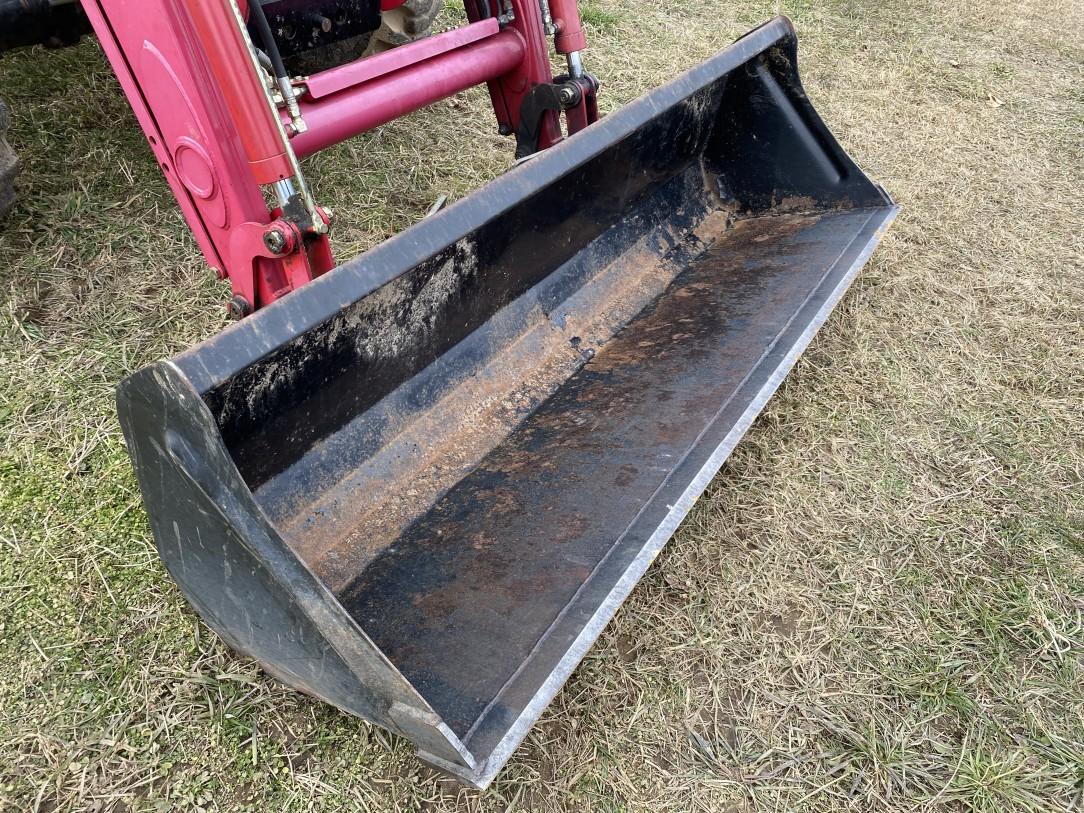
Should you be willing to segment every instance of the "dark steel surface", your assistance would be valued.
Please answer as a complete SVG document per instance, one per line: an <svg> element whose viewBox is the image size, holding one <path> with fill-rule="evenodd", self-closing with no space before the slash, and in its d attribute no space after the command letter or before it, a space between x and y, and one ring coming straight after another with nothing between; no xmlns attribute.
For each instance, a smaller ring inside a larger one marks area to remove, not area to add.
<svg viewBox="0 0 1084 813"><path fill-rule="evenodd" d="M353 580L360 568L447 489L468 472L499 441L552 393L626 322L659 293L682 266L681 254L698 241L697 232L708 210L699 173L692 168L665 185L606 234L445 352L438 363L429 365L341 429L322 440L293 465L259 487L255 495L309 566L335 591ZM414 304L427 301L425 296L409 300Z"/></svg>
<svg viewBox="0 0 1084 813"><path fill-rule="evenodd" d="M475 766L456 739L439 726L427 703L353 623L335 599L291 551L259 510L218 437L212 415L186 378L169 362L143 369L123 382L118 398L119 416L160 555L171 575L206 623L234 649L259 660L269 673L297 689L415 740L421 747L467 772Z"/></svg>
<svg viewBox="0 0 1084 813"><path fill-rule="evenodd" d="M359 258L327 274L187 353L135 375L120 387L121 417L163 560L202 615L233 645L255 656L286 682L413 739L425 759L480 787L492 779L669 537L868 257L896 209L889 197L863 175L822 124L800 88L793 29L781 18L755 31L714 58Z"/></svg>
<svg viewBox="0 0 1084 813"><path fill-rule="evenodd" d="M528 195L524 184L510 188L504 194L517 199L489 220L462 233L444 215L463 215L457 206L433 217L428 232L444 236L439 249L370 294L340 308L325 322L306 332L296 332L264 358L229 377L206 395L220 421L223 435L250 486L257 487L296 463L320 440L336 432L455 346L504 307L523 295L641 204L648 194L688 166L704 145L708 131L706 118L692 105L684 105L648 123L590 163ZM360 259L342 268L371 274L383 266ZM273 445L265 441L269 434L277 438Z"/></svg>
<svg viewBox="0 0 1084 813"><path fill-rule="evenodd" d="M453 489L338 594L341 602L461 738L522 666L553 622L700 438L700 434L762 360L878 209L823 214L770 216L741 220L691 264L667 291L590 360Z"/></svg>

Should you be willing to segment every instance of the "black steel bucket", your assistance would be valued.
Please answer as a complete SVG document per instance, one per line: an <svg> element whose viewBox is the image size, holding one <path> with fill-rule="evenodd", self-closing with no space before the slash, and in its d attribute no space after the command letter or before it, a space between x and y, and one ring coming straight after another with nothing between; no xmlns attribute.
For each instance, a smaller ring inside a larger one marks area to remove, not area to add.
<svg viewBox="0 0 1084 813"><path fill-rule="evenodd" d="M717 56L464 199L182 355L134 374L119 386L119 413L161 555L182 590L213 629L284 682L414 740L424 759L479 787L491 781L681 521L867 259L896 210L890 198L853 164L815 114L798 82L794 29L781 17L751 33Z"/></svg>

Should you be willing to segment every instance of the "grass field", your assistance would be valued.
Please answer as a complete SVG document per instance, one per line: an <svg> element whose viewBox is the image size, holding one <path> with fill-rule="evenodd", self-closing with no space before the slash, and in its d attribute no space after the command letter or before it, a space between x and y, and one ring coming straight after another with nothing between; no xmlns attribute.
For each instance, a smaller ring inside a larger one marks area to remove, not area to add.
<svg viewBox="0 0 1084 813"><path fill-rule="evenodd" d="M0 57L0 92L13 106L12 142L26 160L19 206L0 231L0 808L13 811L795 811L1065 811L1084 807L1084 51L1084 6L1078 1L789 0L785 2L587 0L591 69L602 77L608 111L702 59L777 10L795 19L808 93L849 151L905 208L883 246L689 518L493 787L484 794L462 790L417 763L407 743L288 690L225 648L184 603L157 559L115 418L111 391L123 375L221 330L227 291L208 274L96 43L59 52L25 51ZM463 195L511 165L511 145L496 135L484 92L478 90L343 145L310 163L319 198L337 211L336 249L348 257L419 218L439 194Z"/></svg>

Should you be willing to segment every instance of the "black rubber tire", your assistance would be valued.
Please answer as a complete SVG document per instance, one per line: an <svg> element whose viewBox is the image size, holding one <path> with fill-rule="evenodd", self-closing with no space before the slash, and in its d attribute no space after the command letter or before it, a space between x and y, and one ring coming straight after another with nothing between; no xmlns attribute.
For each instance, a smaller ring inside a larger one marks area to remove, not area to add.
<svg viewBox="0 0 1084 813"><path fill-rule="evenodd" d="M397 46L423 38L431 34L434 21L444 7L444 0L408 0L402 6L381 14L381 26L374 32L363 34L295 55L285 60L288 69L292 75L308 75L335 67L362 57L385 51Z"/></svg>
<svg viewBox="0 0 1084 813"><path fill-rule="evenodd" d="M359 58L365 51L371 37L371 33L365 33L287 57L284 61L291 76L306 76L341 65Z"/></svg>
<svg viewBox="0 0 1084 813"><path fill-rule="evenodd" d="M10 124L10 118L7 106L0 99L0 219L8 214L15 203L15 191L14 184L15 178L19 171L19 164L18 157L5 139L5 135Z"/></svg>
<svg viewBox="0 0 1084 813"><path fill-rule="evenodd" d="M445 0L408 0L404 4L381 15L381 26L373 33L365 50L365 56L384 51L426 37L431 33L433 24L443 8Z"/></svg>

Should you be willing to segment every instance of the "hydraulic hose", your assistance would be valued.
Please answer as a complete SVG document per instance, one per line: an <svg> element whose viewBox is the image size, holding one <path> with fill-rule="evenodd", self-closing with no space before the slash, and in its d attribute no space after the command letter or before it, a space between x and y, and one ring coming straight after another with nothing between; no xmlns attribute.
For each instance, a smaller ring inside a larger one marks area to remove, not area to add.
<svg viewBox="0 0 1084 813"><path fill-rule="evenodd" d="M291 118L291 125L296 132L302 132L307 128L301 116L295 92L274 36L259 0L255 0L249 3L249 11L251 19L255 23L257 31L265 52L271 61L277 83Z"/></svg>
<svg viewBox="0 0 1084 813"><path fill-rule="evenodd" d="M250 18L254 22L264 50L271 61L276 79L281 80L288 79L288 74L265 13L259 0L249 3L249 10Z"/></svg>

